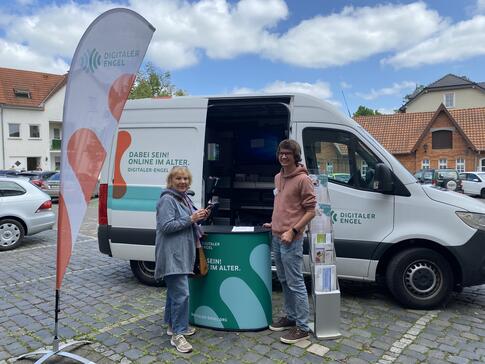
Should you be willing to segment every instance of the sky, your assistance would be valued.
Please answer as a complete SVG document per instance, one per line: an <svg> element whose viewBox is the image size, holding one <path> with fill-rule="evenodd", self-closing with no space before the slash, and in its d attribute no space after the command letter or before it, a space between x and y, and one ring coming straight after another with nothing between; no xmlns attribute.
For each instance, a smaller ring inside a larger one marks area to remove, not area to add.
<svg viewBox="0 0 485 364"><path fill-rule="evenodd" d="M117 0L105 1L83 0L0 0L0 67L62 74L68 71L71 58L82 35L90 23L103 12L114 7L127 7L145 17L156 29L145 58L162 71L170 71L173 83L191 95L214 95L256 92L304 92L328 101L345 113L352 113L361 105L386 113L391 113L402 105L404 96L413 92L417 85L428 85L449 73L466 77L475 82L485 82L485 0L430 0L426 1L334 0Z"/></svg>

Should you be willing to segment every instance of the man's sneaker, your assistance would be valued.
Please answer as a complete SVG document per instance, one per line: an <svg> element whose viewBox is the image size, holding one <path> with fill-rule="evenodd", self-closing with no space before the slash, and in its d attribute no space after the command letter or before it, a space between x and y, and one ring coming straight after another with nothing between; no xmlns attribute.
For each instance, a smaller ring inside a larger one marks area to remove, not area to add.
<svg viewBox="0 0 485 364"><path fill-rule="evenodd" d="M291 330L280 338L280 341L287 344L293 344L303 340L308 339L310 335L309 331L305 331L297 327L293 327Z"/></svg>
<svg viewBox="0 0 485 364"><path fill-rule="evenodd" d="M194 327L188 326L188 328L184 333L183 331L182 335L187 336L191 336L195 334L196 333L196 329ZM167 332L166 332L168 336L172 336L173 334L173 333L172 329L170 325L168 325L167 330Z"/></svg>
<svg viewBox="0 0 485 364"><path fill-rule="evenodd" d="M184 353L188 353L192 351L192 344L188 343L184 336L185 335L179 334L177 335L173 335L170 341L171 345L175 347L179 352Z"/></svg>
<svg viewBox="0 0 485 364"><path fill-rule="evenodd" d="M296 322L294 320L290 320L286 317L281 317L277 322L273 322L269 327L270 330L275 331L283 331L292 328L296 326Z"/></svg>

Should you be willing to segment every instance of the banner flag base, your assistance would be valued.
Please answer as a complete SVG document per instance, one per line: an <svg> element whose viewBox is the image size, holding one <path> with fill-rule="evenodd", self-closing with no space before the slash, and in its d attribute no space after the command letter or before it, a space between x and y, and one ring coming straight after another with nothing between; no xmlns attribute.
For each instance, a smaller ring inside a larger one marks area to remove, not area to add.
<svg viewBox="0 0 485 364"><path fill-rule="evenodd" d="M31 353L24 354L14 359L16 361L38 355L44 355L33 364L38 364L43 363L53 356L57 355L66 357L77 361L81 363L88 364L95 364L95 363L78 355L64 351L63 350L71 346L77 346L81 345L90 344L91 341L84 341L72 341L67 343L60 346L58 342L54 341L53 348L52 350L45 350L41 349Z"/></svg>

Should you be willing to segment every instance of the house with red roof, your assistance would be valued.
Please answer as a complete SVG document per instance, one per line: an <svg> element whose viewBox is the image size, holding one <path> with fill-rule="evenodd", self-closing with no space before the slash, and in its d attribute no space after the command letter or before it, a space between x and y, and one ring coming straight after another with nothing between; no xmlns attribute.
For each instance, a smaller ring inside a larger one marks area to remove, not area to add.
<svg viewBox="0 0 485 364"><path fill-rule="evenodd" d="M369 132L412 173L424 168L456 168L459 172L477 170L485 171L485 107L478 108L456 109L449 110L442 103L435 112L398 113L389 115L382 115L359 117L353 118Z"/></svg>
<svg viewBox="0 0 485 364"><path fill-rule="evenodd" d="M5 68L0 68L0 169L34 170L40 168L44 170L60 169L60 149L63 106L67 74L61 75Z"/></svg>
<svg viewBox="0 0 485 364"><path fill-rule="evenodd" d="M454 168L460 172L467 171L485 171L485 82L479 83L474 82L465 77L449 74L427 86L416 90L413 94L408 97L408 101L399 109L398 114L353 117L368 131L412 173L425 168Z"/></svg>

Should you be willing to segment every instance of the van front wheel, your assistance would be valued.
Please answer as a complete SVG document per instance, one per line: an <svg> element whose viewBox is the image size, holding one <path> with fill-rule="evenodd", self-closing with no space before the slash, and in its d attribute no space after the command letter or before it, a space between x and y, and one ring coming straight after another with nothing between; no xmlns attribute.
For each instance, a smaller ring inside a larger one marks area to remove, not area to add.
<svg viewBox="0 0 485 364"><path fill-rule="evenodd" d="M414 248L398 253L391 261L387 269L386 276L387 286L397 301L407 307L418 309L430 309L437 306L442 303L448 298L452 290L453 284L453 273L447 260L438 253L430 249L424 248Z"/></svg>
<svg viewBox="0 0 485 364"><path fill-rule="evenodd" d="M157 280L154 278L155 266L155 262L145 261L130 260L130 266L133 273L136 278L143 284L151 286L160 287L165 285L163 280Z"/></svg>

